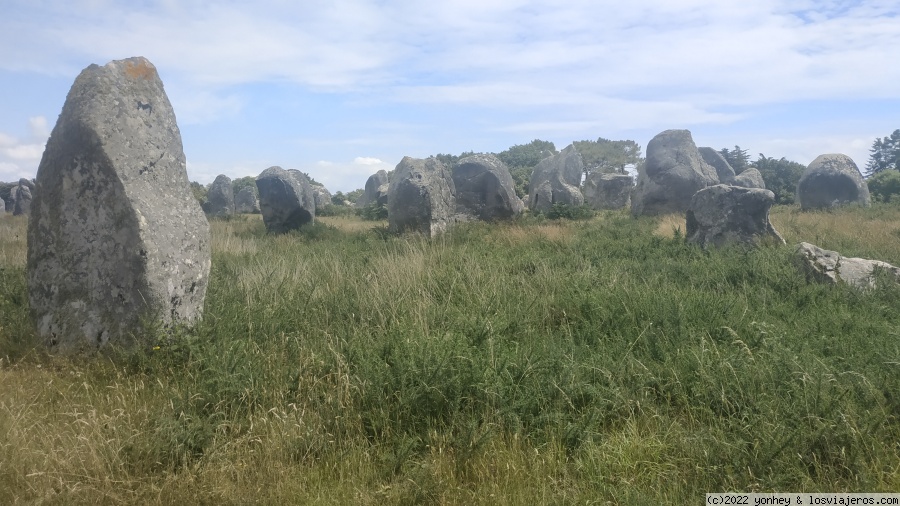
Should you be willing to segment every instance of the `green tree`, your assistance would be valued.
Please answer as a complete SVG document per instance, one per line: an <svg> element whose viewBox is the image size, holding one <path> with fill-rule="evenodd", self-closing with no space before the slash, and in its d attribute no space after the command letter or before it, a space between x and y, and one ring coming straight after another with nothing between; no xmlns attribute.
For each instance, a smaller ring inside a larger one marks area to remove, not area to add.
<svg viewBox="0 0 900 506"><path fill-rule="evenodd" d="M467 151L462 153L459 155L455 155L439 153L439 154L433 156L444 165L449 168L456 164L460 159L476 154L474 151ZM394 171L390 171L389 175Z"/></svg>
<svg viewBox="0 0 900 506"><path fill-rule="evenodd" d="M207 201L208 188L200 183L195 181L191 181L190 184L191 190L194 196L201 205Z"/></svg>
<svg viewBox="0 0 900 506"><path fill-rule="evenodd" d="M245 187L251 187L255 193L257 193L256 180L255 176L244 176L246 177L239 178L232 180L233 193L236 197L239 191Z"/></svg>
<svg viewBox="0 0 900 506"><path fill-rule="evenodd" d="M364 189L357 189L352 191L345 194L345 199L351 203L355 203L358 198L364 193Z"/></svg>
<svg viewBox="0 0 900 506"><path fill-rule="evenodd" d="M806 168L806 166L797 162L787 160L783 157L779 159L767 157L760 152L759 158L752 164L760 171L767 188L775 194L775 200L777 204L790 204L794 203L797 185L802 175Z"/></svg>
<svg viewBox="0 0 900 506"><path fill-rule="evenodd" d="M518 167L534 167L543 159L554 154L558 153L553 142L536 139L527 144L521 145L515 145L502 152L497 155L499 159L505 163L509 168Z"/></svg>
<svg viewBox="0 0 900 506"><path fill-rule="evenodd" d="M722 148L719 152L734 170L736 174L739 174L750 167L750 159L747 150L741 149L737 144L732 151L727 148Z"/></svg>
<svg viewBox="0 0 900 506"><path fill-rule="evenodd" d="M558 153L553 142L536 139L527 144L521 145L515 145L496 155L508 167L515 184L516 195L523 199L528 193L528 185L535 166L542 160L547 157Z"/></svg>
<svg viewBox="0 0 900 506"><path fill-rule="evenodd" d="M586 140L573 142L574 146L582 156L585 168L585 175L593 172L606 173L625 173L626 165L637 165L642 159L640 145L632 140L611 140L600 137L595 141Z"/></svg>
<svg viewBox="0 0 900 506"><path fill-rule="evenodd" d="M889 137L885 137L880 139L876 138L870 150L870 157L866 166L866 175L871 176L886 170L900 170L900 129L896 129Z"/></svg>
<svg viewBox="0 0 900 506"><path fill-rule="evenodd" d="M879 202L896 202L900 201L900 170L884 170L867 179L868 188L873 199Z"/></svg>

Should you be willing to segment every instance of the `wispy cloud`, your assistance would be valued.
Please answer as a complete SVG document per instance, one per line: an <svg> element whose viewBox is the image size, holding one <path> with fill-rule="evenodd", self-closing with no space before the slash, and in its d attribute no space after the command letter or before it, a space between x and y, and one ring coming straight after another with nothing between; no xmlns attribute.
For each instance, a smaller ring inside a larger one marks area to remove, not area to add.
<svg viewBox="0 0 900 506"><path fill-rule="evenodd" d="M46 118L39 116L29 118L27 129L28 133L23 139L0 131L0 181L15 181L22 177L33 178L42 156L49 133Z"/></svg>
<svg viewBox="0 0 900 506"><path fill-rule="evenodd" d="M375 165L382 165L386 163L381 160L373 157L356 157L352 162L358 165L368 165L366 166Z"/></svg>
<svg viewBox="0 0 900 506"><path fill-rule="evenodd" d="M350 161L317 168L314 160L336 158L330 151L360 149L385 161L401 155L450 150L439 146L451 137L471 136L458 143L482 145L482 137L504 133L533 137L590 138L622 131L657 131L670 127L730 126L752 119L762 107L799 101L900 100L900 65L893 64L900 41L900 9L895 1L797 0L793 1L651 0L570 0L563 3L546 0L463 0L451 2L414 2L410 0L261 1L79 0L65 3L7 0L0 26L0 70L73 76L86 65L136 55L147 56L159 69L181 124L192 125L239 123L257 107L260 99L245 88L259 82L277 85L294 94L328 94L353 127L333 127L327 137L313 128L258 137L288 136L309 153L310 172L321 169L321 179L367 176L373 166ZM0 147L8 150L0 162L12 163L13 154L28 158L29 148L44 141L0 136ZM381 128L370 118L361 121L350 114L369 108L383 113L392 107L406 111L405 117L380 116L382 123L403 123L405 128ZM295 122L316 124L335 111L317 110ZM833 133L832 142L848 142L862 136L850 131ZM466 117L465 128L444 119L447 110ZM34 137L47 129L46 120L29 126ZM766 138L787 138L775 124ZM271 157L289 159L283 152Z"/></svg>

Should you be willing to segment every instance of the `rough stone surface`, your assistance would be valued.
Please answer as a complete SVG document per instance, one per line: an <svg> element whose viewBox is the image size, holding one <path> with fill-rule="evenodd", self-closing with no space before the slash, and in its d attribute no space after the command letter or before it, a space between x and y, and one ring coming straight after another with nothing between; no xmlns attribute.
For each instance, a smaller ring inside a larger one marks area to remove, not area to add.
<svg viewBox="0 0 900 506"><path fill-rule="evenodd" d="M717 151L709 147L699 147L698 150L703 160L708 164L713 167L717 175L718 182L721 184L731 184L736 175L734 170L726 159Z"/></svg>
<svg viewBox="0 0 900 506"><path fill-rule="evenodd" d="M452 177L455 189L457 213L468 215L480 220L489 221L508 219L520 214L524 211L524 206L515 193L515 184L506 165L493 154L477 154L460 159L452 169Z"/></svg>
<svg viewBox="0 0 900 506"><path fill-rule="evenodd" d="M219 175L212 184L208 192L207 199L209 206L209 214L213 216L232 216L235 212L235 206L232 181L227 175Z"/></svg>
<svg viewBox="0 0 900 506"><path fill-rule="evenodd" d="M15 197L18 190L18 184L11 186L10 191L9 198L6 202L5 207L6 212L10 213L14 213L15 201Z"/></svg>
<svg viewBox="0 0 900 506"><path fill-rule="evenodd" d="M31 207L35 190L35 184L28 179L22 178L16 187L16 193L14 201L13 212L14 215L30 215L31 211Z"/></svg>
<svg viewBox="0 0 900 506"><path fill-rule="evenodd" d="M631 193L634 187L634 180L632 176L625 174L589 173L584 182L583 192L587 205L596 210L614 210L629 207L631 202Z"/></svg>
<svg viewBox="0 0 900 506"><path fill-rule="evenodd" d="M6 213L6 202L4 199L0 198L0 209L2 209L3 213Z"/></svg>
<svg viewBox="0 0 900 506"><path fill-rule="evenodd" d="M543 159L535 168L532 174L529 185L529 209L539 212L549 212L554 204L561 204L573 206L580 206L584 204L584 197L580 189L581 181L584 169L583 158L573 145L569 145L559 153Z"/></svg>
<svg viewBox="0 0 900 506"><path fill-rule="evenodd" d="M260 210L259 199L254 188L248 187L243 187L235 197L235 211L238 213L251 214L249 213L259 214Z"/></svg>
<svg viewBox="0 0 900 506"><path fill-rule="evenodd" d="M762 174L754 167L750 167L734 177L730 185L748 188L754 188L765 189L766 187Z"/></svg>
<svg viewBox="0 0 900 506"><path fill-rule="evenodd" d="M311 187L314 195L314 199L316 210L320 210L331 204L332 195L323 185L317 184L312 184Z"/></svg>
<svg viewBox="0 0 900 506"><path fill-rule="evenodd" d="M451 171L435 158L419 159L404 157L395 170L389 186L387 207L388 213L389 230L396 232L414 231L433 237L448 230L452 224L456 206L454 197L455 189Z"/></svg>
<svg viewBox="0 0 900 506"><path fill-rule="evenodd" d="M842 154L823 154L816 158L807 168L802 175L797 187L797 199L802 210L825 209L846 205L855 204L868 207L870 203L870 196L868 188L857 166L850 157Z"/></svg>
<svg viewBox="0 0 900 506"><path fill-rule="evenodd" d="M706 187L719 183L716 169L704 161L688 130L667 130L657 135L648 143L646 160L639 169L638 181L632 199L632 215L654 215L685 212L688 208L694 193Z"/></svg>
<svg viewBox="0 0 900 506"><path fill-rule="evenodd" d="M380 170L369 177L366 182L364 189L364 193L356 200L355 206L358 208L363 208L371 204L383 205L386 206L388 201L389 182L388 173L384 170Z"/></svg>
<svg viewBox="0 0 900 506"><path fill-rule="evenodd" d="M265 170L257 177L256 182L259 193L260 208L266 228L271 233L284 233L290 230L299 229L303 224L313 223L315 216L315 205L313 192L306 177L298 171L287 171L276 165Z"/></svg>
<svg viewBox="0 0 900 506"><path fill-rule="evenodd" d="M52 349L63 352L93 351L112 345L125 347L151 344L139 340L154 333L142 331L144 325L195 324L201 317L210 266L209 225L190 189L179 127L154 65L141 57L90 66L81 72L71 88L40 163L28 231L28 288L31 311L39 334Z"/></svg>
<svg viewBox="0 0 900 506"><path fill-rule="evenodd" d="M900 282L900 268L882 261L857 258L844 257L837 252L823 249L809 243L801 242L796 251L796 257L799 265L810 278L818 282L832 284L845 283L859 289L870 289L876 287L876 271L883 271L893 280Z"/></svg>
<svg viewBox="0 0 900 506"><path fill-rule="evenodd" d="M756 246L765 241L773 241L782 245L785 241L769 221L769 209L774 203L774 193L766 189L748 188L719 184L700 190L692 197L691 204L686 214L686 240L706 248L737 244L751 246Z"/></svg>

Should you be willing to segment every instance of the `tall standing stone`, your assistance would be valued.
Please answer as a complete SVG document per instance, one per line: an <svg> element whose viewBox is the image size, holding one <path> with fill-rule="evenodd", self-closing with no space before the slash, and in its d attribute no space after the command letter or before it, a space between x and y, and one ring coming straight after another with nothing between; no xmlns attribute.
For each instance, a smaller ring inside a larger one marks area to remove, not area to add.
<svg viewBox="0 0 900 506"><path fill-rule="evenodd" d="M33 200L33 196L35 189L35 184L28 179L22 178L16 187L16 194L14 202L13 213L15 215L29 215L31 212L31 207Z"/></svg>
<svg viewBox="0 0 900 506"><path fill-rule="evenodd" d="M355 207L359 208L363 208L369 205L375 204L380 206L387 205L387 197L389 189L389 180L388 173L384 170L379 170L368 178L365 185L363 194L356 200Z"/></svg>
<svg viewBox="0 0 900 506"><path fill-rule="evenodd" d="M699 190L719 183L716 169L704 161L688 130L666 130L657 135L648 143L646 160L640 169L637 184L632 200L632 213L636 216L686 212L690 204L692 196Z"/></svg>
<svg viewBox="0 0 900 506"><path fill-rule="evenodd" d="M247 186L242 188L235 197L235 211L238 213L243 213L247 214L251 213L260 214L259 200L256 192L254 188Z"/></svg>
<svg viewBox="0 0 900 506"><path fill-rule="evenodd" d="M285 170L276 165L265 170L257 177L256 182L259 193L260 208L266 228L271 233L282 233L298 229L303 225L313 222L315 217L315 205L314 196L308 180L303 174L298 171Z"/></svg>
<svg viewBox="0 0 900 506"><path fill-rule="evenodd" d="M207 195L207 200L209 204L208 213L213 216L232 216L235 212L235 205L232 181L227 175L219 175L211 185Z"/></svg>
<svg viewBox="0 0 900 506"><path fill-rule="evenodd" d="M489 221L508 219L520 214L524 211L524 205L515 193L515 184L506 165L493 154L477 154L460 159L451 170L455 189L457 212L466 215L470 215L480 220Z"/></svg>
<svg viewBox="0 0 900 506"><path fill-rule="evenodd" d="M451 225L455 211L455 189L451 173L440 161L432 157L425 159L417 159L405 156L396 168L389 187L388 196L388 213L389 229L394 232L415 231L433 237L448 230Z"/></svg>
<svg viewBox="0 0 900 506"><path fill-rule="evenodd" d="M851 204L855 204L868 207L871 201L868 187L854 161L846 155L840 154L824 154L816 158L807 168L802 175L797 187L797 199L802 210L815 209L826 209Z"/></svg>
<svg viewBox="0 0 900 506"><path fill-rule="evenodd" d="M616 210L630 206L630 196L635 184L632 176L627 174L613 174L592 172L585 179L583 191L586 204L594 210Z"/></svg>
<svg viewBox="0 0 900 506"><path fill-rule="evenodd" d="M327 206L331 204L331 200L332 196L325 186L320 184L311 184L311 188L313 192L315 205L317 211L323 209Z"/></svg>
<svg viewBox="0 0 900 506"><path fill-rule="evenodd" d="M75 80L45 149L39 168L29 228L27 272L30 307L39 334L52 349L64 352L92 351L112 345L129 347L154 337L144 326L191 325L201 318L210 265L209 226L190 188L180 133L173 111L155 67L141 56L87 67Z"/></svg>
<svg viewBox="0 0 900 506"><path fill-rule="evenodd" d="M6 212L10 213L14 213L15 204L15 200L16 194L18 190L18 185L16 184L10 188L9 198L6 202L5 207Z"/></svg>
<svg viewBox="0 0 900 506"><path fill-rule="evenodd" d="M534 211L543 212L550 211L554 204L561 204L573 206L581 206L584 202L584 197L580 190L581 180L584 169L583 158L573 145L569 145L559 153L543 159L535 168L530 179L529 208Z"/></svg>
<svg viewBox="0 0 900 506"><path fill-rule="evenodd" d="M717 151L709 147L699 147L698 150L703 160L715 169L717 176L718 182L722 184L731 184L736 175L735 171L724 157Z"/></svg>

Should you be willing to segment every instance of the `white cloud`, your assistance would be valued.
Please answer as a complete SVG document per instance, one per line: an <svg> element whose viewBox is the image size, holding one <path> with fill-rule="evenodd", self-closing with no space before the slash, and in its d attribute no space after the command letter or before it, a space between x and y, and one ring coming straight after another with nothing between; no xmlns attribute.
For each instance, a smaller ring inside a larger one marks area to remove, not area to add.
<svg viewBox="0 0 900 506"><path fill-rule="evenodd" d="M47 119L42 116L29 117L29 124L32 137L40 139L47 139L50 134L50 129L48 128Z"/></svg>
<svg viewBox="0 0 900 506"><path fill-rule="evenodd" d="M19 142L16 138L0 132L0 148L3 148L15 146Z"/></svg>
<svg viewBox="0 0 900 506"><path fill-rule="evenodd" d="M43 155L48 134L46 119L41 116L35 116L28 119L28 129L30 133L27 139L23 139L0 132L0 181L17 180L22 177L33 178L36 174L39 163Z"/></svg>
<svg viewBox="0 0 900 506"><path fill-rule="evenodd" d="M2 154L12 159L31 162L35 162L41 159L44 149L44 144L21 144L8 148L2 149Z"/></svg>
<svg viewBox="0 0 900 506"><path fill-rule="evenodd" d="M299 168L308 173L332 192L340 191L347 192L364 187L365 183L369 176L381 169L390 170L394 167L374 157L357 157L350 162L332 161L320 161L310 168Z"/></svg>
<svg viewBox="0 0 900 506"><path fill-rule="evenodd" d="M0 181L5 182L15 182L22 178L26 178L30 179L34 177L34 173L22 169L21 167L14 163L0 161Z"/></svg>
<svg viewBox="0 0 900 506"><path fill-rule="evenodd" d="M512 0L433 2L398 0L349 0L294 2L279 0L205 2L96 0L62 3L10 0L0 27L0 69L72 76L87 64L141 54L157 64L181 124L210 124L225 119L242 118L256 106L252 84L269 83L303 93L310 90L332 94L338 109L377 108L382 121L403 123L398 129L346 128L347 138L284 131L284 122L270 127L283 129L270 137L291 136L315 157L329 158L327 147L379 155L369 166L366 157L309 168L319 181L347 177L346 185L360 187L372 170L406 154L423 157L451 146L485 142L484 136L504 132L543 138L550 135L586 138L584 132L640 131L708 125L730 127L756 115L761 106L806 101L900 100L900 66L893 65L900 42L900 13L894 0L796 0L792 1L648 0L624 3L612 0ZM766 132L729 141L788 156L810 155L862 139L872 130L834 131L832 143L815 144L821 132L789 133L772 123ZM0 134L0 147L33 159L33 147L47 137L22 140ZM472 115L464 129L443 117L446 110ZM48 129L36 116L30 127L35 137ZM203 175L244 169L238 166L203 170ZM392 117L392 108L418 111ZM263 130L271 126L255 123L251 127Z"/></svg>
<svg viewBox="0 0 900 506"><path fill-rule="evenodd" d="M18 31L34 33L32 39L45 42L33 49L21 49L22 44L1 44L17 49L0 58L0 67L19 69L23 61L55 60L48 72L73 60L101 62L127 54L143 54L155 62L164 74L176 74L181 81L215 87L254 82L285 81L327 90L383 92L398 99L411 94L414 100L450 100L481 105L541 105L572 106L572 97L589 96L628 98L651 92L657 100L702 99L701 108L727 104L754 104L773 100L844 97L860 94L899 97L900 66L888 65L900 40L896 6L881 0L851 5L841 2L728 2L705 0L620 2L575 0L566 3L520 0L433 2L354 0L294 4L282 1L195 3L172 2L135 7L132 3L88 1L104 8L64 7L25 8L33 17L7 20L9 38ZM240 109L235 97L191 89L196 105L182 98L177 109L189 121L204 121L202 111ZM79 30L85 23L61 21L75 17L95 28ZM32 60L24 57L33 50L42 54Z"/></svg>
<svg viewBox="0 0 900 506"><path fill-rule="evenodd" d="M212 91L206 91L189 85L181 87L172 87L177 91L169 97L177 116L178 123L184 125L209 123L220 119L238 114L245 104L238 96L231 94L222 95Z"/></svg>

